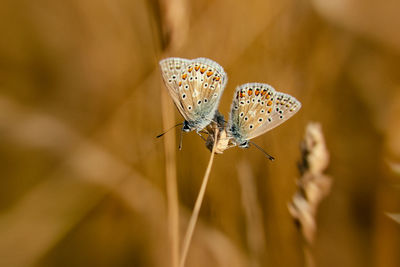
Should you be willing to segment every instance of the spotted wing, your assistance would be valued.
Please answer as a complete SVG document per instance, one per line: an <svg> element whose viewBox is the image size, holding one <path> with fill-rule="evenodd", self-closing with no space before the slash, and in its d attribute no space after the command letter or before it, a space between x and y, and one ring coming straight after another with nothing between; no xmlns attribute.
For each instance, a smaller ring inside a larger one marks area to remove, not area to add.
<svg viewBox="0 0 400 267"><path fill-rule="evenodd" d="M296 99L290 95L275 91L274 88L267 84L257 83L249 83L237 87L235 93L231 109L229 127L231 130L233 128L236 132L236 136L242 141L252 139L276 127L294 115L301 107L301 103Z"/></svg>
<svg viewBox="0 0 400 267"><path fill-rule="evenodd" d="M190 60L179 58L167 58L160 61L160 66L163 79L168 91L176 106L181 114L186 120L190 120L190 114L185 113L180 101L180 88L178 85L178 81L183 69L189 64Z"/></svg>
<svg viewBox="0 0 400 267"><path fill-rule="evenodd" d="M227 76L224 70L218 63L206 58L199 58L191 60L176 58L168 58L160 61L163 78L169 92L182 116L189 122L194 122L198 129L201 129L210 123L217 109L219 102L227 81Z"/></svg>

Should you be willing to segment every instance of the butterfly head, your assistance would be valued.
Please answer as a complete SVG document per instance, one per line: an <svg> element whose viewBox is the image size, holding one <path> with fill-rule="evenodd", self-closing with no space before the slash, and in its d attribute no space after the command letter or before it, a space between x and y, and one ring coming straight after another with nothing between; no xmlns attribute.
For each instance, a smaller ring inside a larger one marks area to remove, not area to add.
<svg viewBox="0 0 400 267"><path fill-rule="evenodd" d="M249 141L247 140L238 145L238 147L243 148L249 148Z"/></svg>
<svg viewBox="0 0 400 267"><path fill-rule="evenodd" d="M183 124L182 131L187 132L193 131L192 130L192 128L189 122L185 120Z"/></svg>

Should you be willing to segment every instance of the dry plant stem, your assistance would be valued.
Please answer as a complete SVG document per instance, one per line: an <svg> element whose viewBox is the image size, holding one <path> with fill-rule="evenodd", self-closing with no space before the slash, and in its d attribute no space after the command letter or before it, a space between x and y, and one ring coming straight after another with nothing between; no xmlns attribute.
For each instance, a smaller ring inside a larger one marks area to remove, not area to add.
<svg viewBox="0 0 400 267"><path fill-rule="evenodd" d="M305 260L305 266L308 267L315 267L315 263L312 251L311 250L310 246L307 245L309 244L304 244L303 247L304 254Z"/></svg>
<svg viewBox="0 0 400 267"><path fill-rule="evenodd" d="M191 216L186 234L185 235L183 243L183 249L181 257L179 266L184 267L188 251L190 245L194 230L198 217L201 206L205 192L209 177L214 157L218 134L218 127L215 127L214 144L211 155L203 180L198 196L195 203L194 209Z"/></svg>
<svg viewBox="0 0 400 267"><path fill-rule="evenodd" d="M164 136L164 142L166 177L167 202L168 216L168 229L171 247L171 267L178 267L179 253L179 220L178 199L176 171L176 160L175 149L176 145L175 140L175 135L173 133ZM162 117L165 130L174 123L174 115L173 108L169 100L166 90L162 90Z"/></svg>
<svg viewBox="0 0 400 267"><path fill-rule="evenodd" d="M172 267L177 267L179 263L179 209L176 175L175 142L174 135L165 136L166 170L167 202L168 210L168 218L171 247L171 253ZM187 5L185 0L161 0L159 2L162 15L162 19L161 23L166 39L164 44L169 51L163 51L169 53L176 51L184 44L187 37L187 33L189 28L188 23L185 23L186 19L186 15ZM169 96L167 96L166 90L162 90L162 101L163 105L162 109L163 115L164 128L174 124L174 112L172 108ZM181 143L178 148L181 149Z"/></svg>

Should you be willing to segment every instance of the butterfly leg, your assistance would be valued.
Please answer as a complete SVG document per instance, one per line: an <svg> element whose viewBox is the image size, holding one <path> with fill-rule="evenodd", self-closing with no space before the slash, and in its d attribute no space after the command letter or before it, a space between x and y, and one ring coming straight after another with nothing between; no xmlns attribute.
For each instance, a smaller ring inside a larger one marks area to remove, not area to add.
<svg viewBox="0 0 400 267"><path fill-rule="evenodd" d="M203 141L207 141L206 140L201 134L202 133L208 134L208 132L202 131L196 131L197 134L201 137Z"/></svg>

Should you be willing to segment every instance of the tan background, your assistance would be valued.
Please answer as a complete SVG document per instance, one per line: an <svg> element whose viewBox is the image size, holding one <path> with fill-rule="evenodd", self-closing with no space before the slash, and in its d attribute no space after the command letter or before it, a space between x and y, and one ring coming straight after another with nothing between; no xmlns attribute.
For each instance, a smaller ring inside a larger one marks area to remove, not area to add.
<svg viewBox="0 0 400 267"><path fill-rule="evenodd" d="M235 86L247 82L267 82L279 90L293 95L304 104L299 113L280 127L254 140L278 159L271 164L258 150L233 148L216 157L188 260L188 266L304 266L301 239L286 208L296 188L297 163L300 158L299 145L308 121L319 121L322 125L332 159L327 172L334 180L331 194L321 204L317 218L319 228L313 251L317 266L400 266L400 225L386 216L385 212L400 213L399 181L400 141L400 1L355 0L213 1L72 0L60 1L2 1L0 14L0 266L169 266L170 256L166 211L164 141L154 137L163 130L161 106L162 85L157 61L169 55L189 58L208 57L220 63L230 77L219 109L227 116ZM182 235L197 194L210 154L196 133L184 135L183 151L176 152ZM249 204L256 214L245 215ZM247 199L244 188L254 189ZM175 111L174 123L183 119Z"/></svg>

